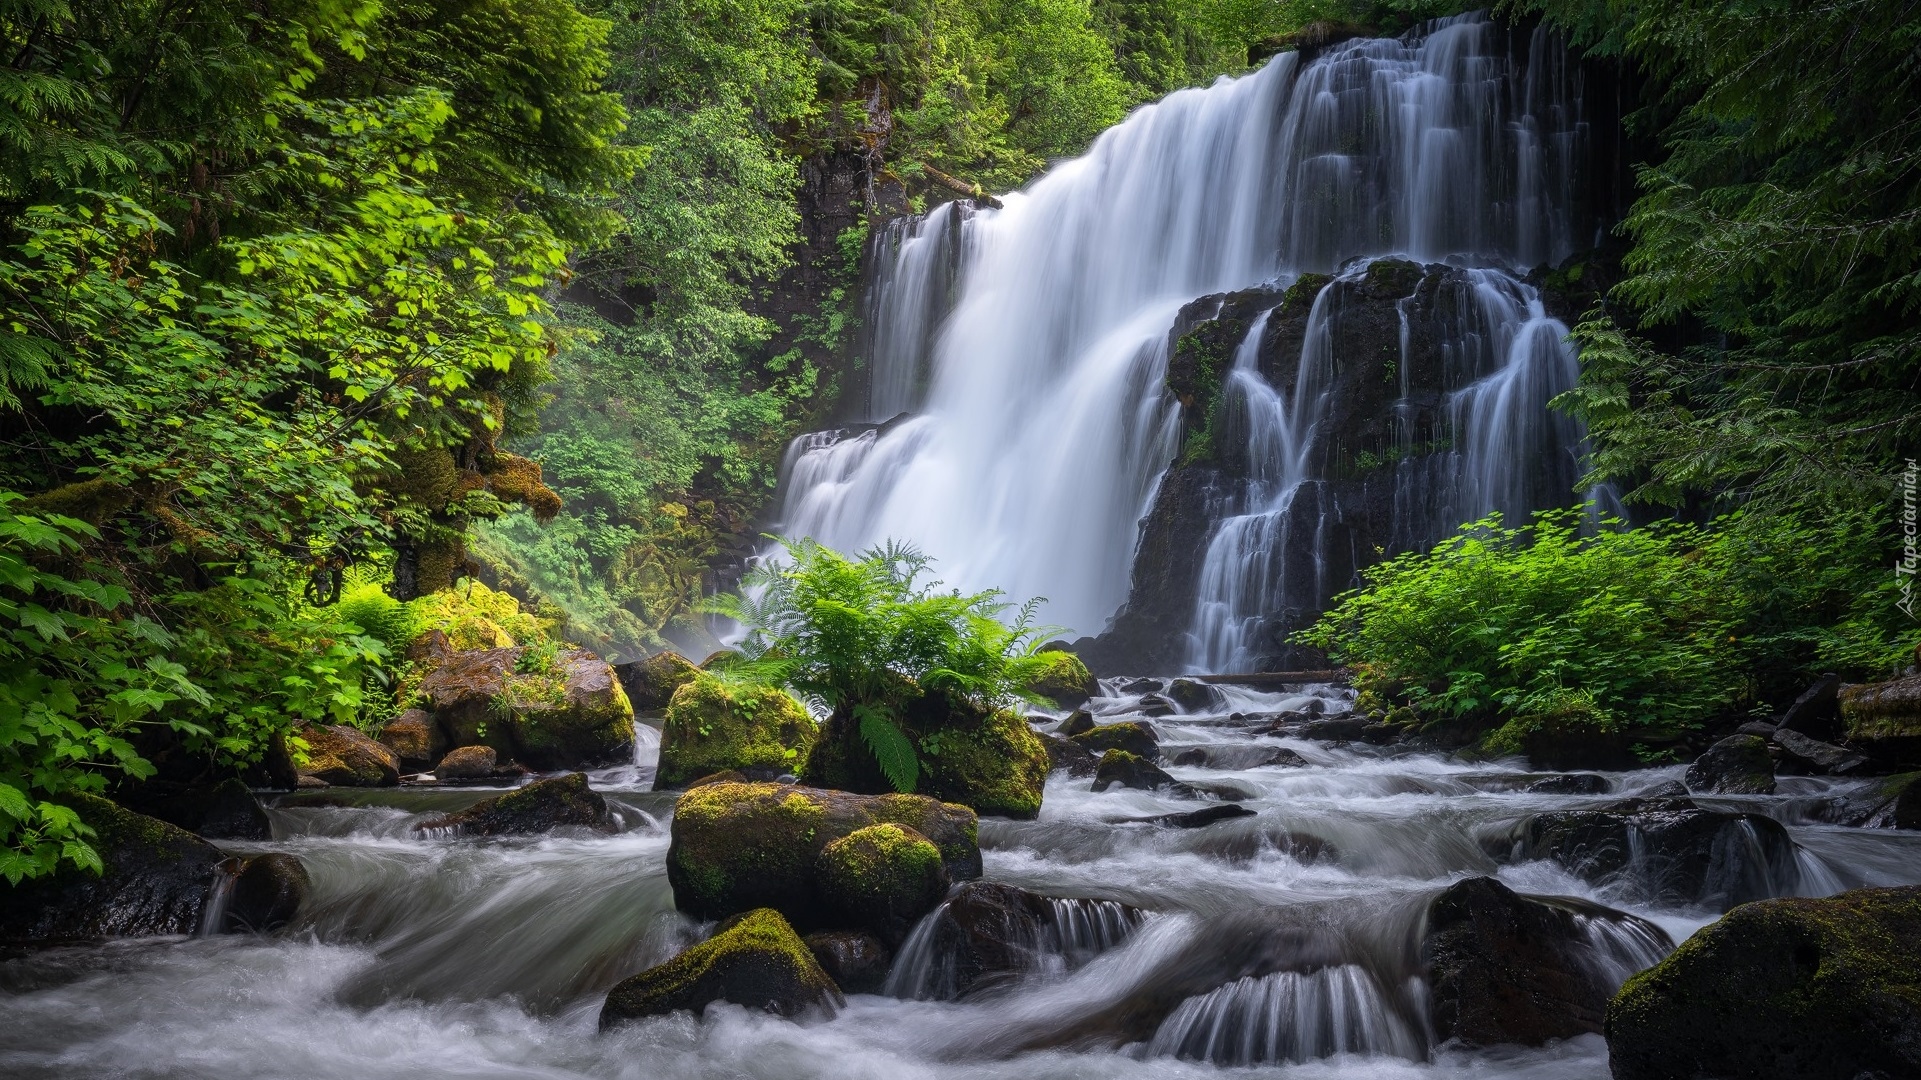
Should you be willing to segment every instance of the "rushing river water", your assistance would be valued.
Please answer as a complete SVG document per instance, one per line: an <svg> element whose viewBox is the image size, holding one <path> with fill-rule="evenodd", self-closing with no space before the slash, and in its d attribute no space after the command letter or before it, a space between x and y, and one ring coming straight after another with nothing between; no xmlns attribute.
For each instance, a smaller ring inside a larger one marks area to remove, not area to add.
<svg viewBox="0 0 1921 1080"><path fill-rule="evenodd" d="M1154 719L1167 759L1199 746L1211 764L1168 768L1179 780L1236 792L1256 814L1189 831L1124 821L1212 804L1139 790L1091 791L1091 780L1055 773L1038 822L983 821L986 877L1051 895L1115 900L1148 910L1138 929L1102 922L1099 906L1066 933L1085 947L998 990L961 1001L910 1000L928 981L910 939L889 985L904 996L854 995L835 1017L790 1022L728 1006L596 1032L606 988L698 939L704 928L675 912L663 869L673 795L652 793L648 743L634 767L602 771L593 779L618 805L622 832L515 839L453 839L416 834L414 823L487 794L477 789L332 792L334 806L290 798L272 810L275 840L233 849L291 851L308 866L315 888L295 927L276 935L128 941L27 954L0 961L0 1077L10 1078L316 1078L457 1077L804 1078L1184 1077L1224 1075L1219 1062L1268 1060L1233 1076L1605 1078L1606 1046L1594 1035L1539 1049L1433 1047L1400 1005L1420 986L1379 986L1358 962L1218 987L1188 999L1147 1042L1089 1050L1035 1049L1066 1022L1206 954L1208 927L1227 917L1308 926L1360 957L1402 949L1425 898L1461 877L1494 874L1519 892L1581 897L1640 913L1679 940L1716 917L1713 911L1639 904L1634 880L1593 886L1544 861L1498 866L1483 843L1538 811L1595 806L1674 783L1678 767L1608 775L1610 794L1575 796L1526 792L1535 775L1517 763L1467 764L1440 755L1253 735L1229 715L1345 707L1344 691L1321 686L1293 694L1233 690L1214 708ZM1797 849L1775 878L1801 894L1921 881L1921 834L1820 825L1829 808L1859 793L1860 782L1783 778L1781 795L1712 802L1767 813L1788 825ZM1646 943L1616 934L1596 954L1624 974L1654 958ZM1116 694L1091 706L1115 716L1138 711L1138 697ZM1288 768L1253 765L1286 746L1310 763ZM1239 1031L1232 1045L1209 1033Z"/></svg>

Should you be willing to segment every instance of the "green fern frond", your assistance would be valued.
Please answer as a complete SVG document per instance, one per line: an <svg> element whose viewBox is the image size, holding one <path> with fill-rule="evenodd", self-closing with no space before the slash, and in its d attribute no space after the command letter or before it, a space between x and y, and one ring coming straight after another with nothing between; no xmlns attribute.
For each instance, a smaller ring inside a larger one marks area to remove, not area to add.
<svg viewBox="0 0 1921 1080"><path fill-rule="evenodd" d="M912 743L891 720L879 710L865 705L856 705L853 710L863 740L875 757L883 773L896 790L903 793L912 793L917 786L920 768L917 753Z"/></svg>

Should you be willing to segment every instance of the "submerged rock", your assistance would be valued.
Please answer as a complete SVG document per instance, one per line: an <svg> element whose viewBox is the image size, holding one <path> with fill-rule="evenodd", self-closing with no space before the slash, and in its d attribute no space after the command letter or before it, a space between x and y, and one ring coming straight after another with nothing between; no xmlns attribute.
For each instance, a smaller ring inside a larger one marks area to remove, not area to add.
<svg viewBox="0 0 1921 1080"><path fill-rule="evenodd" d="M1144 721L1126 721L1097 726L1072 737L1074 742L1095 755L1099 755L1109 750L1117 749L1151 762L1159 759L1159 740L1152 725Z"/></svg>
<svg viewBox="0 0 1921 1080"><path fill-rule="evenodd" d="M737 771L751 779L766 780L799 771L819 734L819 725L791 695L775 687L732 687L710 676L701 676L680 685L666 710L662 726L659 761L654 782L654 790L674 790L697 778L723 771Z"/></svg>
<svg viewBox="0 0 1921 1080"><path fill-rule="evenodd" d="M296 733L307 743L307 762L298 768L301 776L314 778L331 786L367 787L396 786L399 780L399 761L391 751L353 728L343 725L306 725Z"/></svg>
<svg viewBox="0 0 1921 1080"><path fill-rule="evenodd" d="M1364 740L1368 724L1361 717L1343 716L1308 723L1300 732L1300 738L1318 741L1347 742Z"/></svg>
<svg viewBox="0 0 1921 1080"><path fill-rule="evenodd" d="M1050 650L1037 654L1049 663L1045 674L1028 689L1053 702L1058 709L1076 709L1101 692L1098 682L1078 656L1071 652L1059 650Z"/></svg>
<svg viewBox="0 0 1921 1080"><path fill-rule="evenodd" d="M969 808L918 795L869 795L769 783L715 783L688 790L676 803L666 867L677 907L699 918L718 918L761 907L775 908L804 929L846 927L835 910L822 901L818 880L820 855L830 843L874 824L904 825L934 845L950 881L973 880L981 875L976 816Z"/></svg>
<svg viewBox="0 0 1921 1080"><path fill-rule="evenodd" d="M699 677L701 669L676 652L664 651L642 659L612 666L635 712L655 712L667 708L678 689Z"/></svg>
<svg viewBox="0 0 1921 1080"><path fill-rule="evenodd" d="M889 989L915 998L944 1000L990 989L1013 976L1039 968L1055 957L1078 962L1123 942L1144 919L1140 910L1109 901L1053 898L1001 883L977 881L960 886L920 930L897 961L896 986Z"/></svg>
<svg viewBox="0 0 1921 1080"><path fill-rule="evenodd" d="M937 906L948 891L950 879L938 848L917 831L894 823L883 823L859 829L824 846L816 864L816 881L821 900L835 922L864 928L878 935L885 944L898 946L919 919Z"/></svg>
<svg viewBox="0 0 1921 1080"><path fill-rule="evenodd" d="M842 1001L841 992L816 961L813 954L776 910L756 909L741 916L705 942L691 947L667 962L623 980L609 992L598 1022L603 1031L623 1022L680 1011L698 1012L717 1000L791 1017L811 1008L832 1008Z"/></svg>
<svg viewBox="0 0 1921 1080"><path fill-rule="evenodd" d="M1523 897L1492 878L1481 877L1458 882L1435 897L1428 906L1419 956L1428 988L1430 1024L1437 1037L1479 1046L1509 1043L1534 1045L1602 1030L1606 1007L1617 986L1606 970L1592 961L1594 946L1583 920L1600 918L1624 924L1646 941L1650 951L1664 952L1674 947L1666 934L1653 924L1596 905Z"/></svg>
<svg viewBox="0 0 1921 1080"><path fill-rule="evenodd" d="M1690 766L1684 778L1690 793L1714 795L1771 794L1775 789L1774 771L1766 740L1752 735L1733 735L1717 742Z"/></svg>
<svg viewBox="0 0 1921 1080"><path fill-rule="evenodd" d="M1494 857L1511 861L1547 858L1594 884L1623 882L1650 903L1691 904L1722 911L1738 904L1791 892L1800 880L1794 843L1780 823L1762 815L1725 813L1700 809L1686 799L1629 799L1607 810L1557 812L1535 815L1505 835L1488 839L1486 846Z"/></svg>
<svg viewBox="0 0 1921 1080"><path fill-rule="evenodd" d="M1232 803L1227 803L1189 812L1164 815L1140 819L1148 823L1184 829L1202 828L1225 820L1257 816L1255 811Z"/></svg>
<svg viewBox="0 0 1921 1080"><path fill-rule="evenodd" d="M419 823L415 830L452 830L461 834L482 836L538 833L565 826L576 826L611 832L617 824L603 797L589 788L586 774L575 773L531 783L514 791L482 801L459 812Z"/></svg>
<svg viewBox="0 0 1921 1080"><path fill-rule="evenodd" d="M818 931L807 935L803 940L824 972L846 993L878 993L885 984L892 955L878 936L868 931Z"/></svg>
<svg viewBox="0 0 1921 1080"><path fill-rule="evenodd" d="M969 807L979 814L1030 820L1038 815L1050 766L1047 748L1022 716L1009 709L990 709L978 703L935 691L912 696L896 718L903 735L920 750L921 773L915 791L939 800ZM894 790L859 733L858 725L844 709L827 720L800 776L807 785L880 795Z"/></svg>
<svg viewBox="0 0 1921 1080"><path fill-rule="evenodd" d="M1664 961L1630 980L1609 1006L1606 1029L1612 1073L1617 1080L1691 1080L1696 1077L1764 1077L1773 1080L1849 1080L1921 1076L1921 944L1921 886L1857 891L1824 899L1778 899L1742 906L1693 936Z"/></svg>
<svg viewBox="0 0 1921 1080"><path fill-rule="evenodd" d="M545 662L524 646L453 651L440 656L422 679L419 690L437 724L453 745L489 744L504 756L535 770L559 770L620 761L629 757L634 736L632 707L608 663L585 650L562 649Z"/></svg>
<svg viewBox="0 0 1921 1080"><path fill-rule="evenodd" d="M1543 778L1528 785L1526 790L1533 793L1583 795L1605 794L1612 790L1611 782L1601 775L1576 773Z"/></svg>
<svg viewBox="0 0 1921 1080"><path fill-rule="evenodd" d="M224 930L230 932L268 932L281 928L292 921L311 890L311 880L303 863L291 854L275 852L245 859L233 883Z"/></svg>

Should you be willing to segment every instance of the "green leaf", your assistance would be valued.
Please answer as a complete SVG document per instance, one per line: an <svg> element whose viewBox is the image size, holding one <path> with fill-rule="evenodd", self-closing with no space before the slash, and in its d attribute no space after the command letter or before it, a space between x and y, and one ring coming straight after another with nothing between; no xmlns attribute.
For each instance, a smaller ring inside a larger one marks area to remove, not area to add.
<svg viewBox="0 0 1921 1080"><path fill-rule="evenodd" d="M918 783L920 766L913 744L892 720L879 710L865 705L856 705L853 710L862 739L874 755L884 775L898 792L913 793Z"/></svg>

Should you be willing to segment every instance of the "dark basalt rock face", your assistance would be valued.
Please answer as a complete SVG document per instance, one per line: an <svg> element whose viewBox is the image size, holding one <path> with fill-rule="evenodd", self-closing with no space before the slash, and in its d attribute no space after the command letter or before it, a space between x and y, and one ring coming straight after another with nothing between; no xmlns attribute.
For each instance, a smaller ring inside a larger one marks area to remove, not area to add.
<svg viewBox="0 0 1921 1080"><path fill-rule="evenodd" d="M417 824L416 830L451 830L462 834L483 836L539 833L563 826L576 826L611 832L616 824L603 796L589 788L586 774L575 773L534 782L512 792L482 801L462 811Z"/></svg>
<svg viewBox="0 0 1921 1080"><path fill-rule="evenodd" d="M1605 969L1591 961L1592 942L1581 920L1599 918L1625 923L1663 952L1673 946L1664 932L1642 920L1590 904L1523 897L1492 878L1462 880L1439 895L1429 905L1420 955L1429 990L1429 1016L1436 1036L1476 1045L1513 1044L1534 1045L1602 1030L1606 1007L1616 988Z"/></svg>
<svg viewBox="0 0 1921 1080"><path fill-rule="evenodd" d="M1611 1070L1616 1080L1694 1080L1701 1077L1764 1077L1770 1080L1850 1080L1921 1076L1921 941L1921 886L1857 891L1825 899L1780 899L1745 905L1693 936L1666 960L1629 981L1608 1008L1606 1028Z"/></svg>

